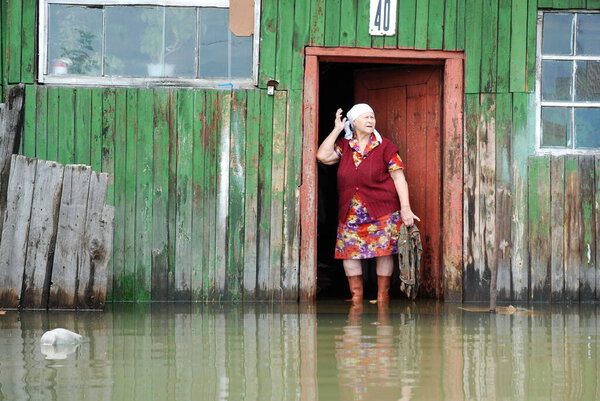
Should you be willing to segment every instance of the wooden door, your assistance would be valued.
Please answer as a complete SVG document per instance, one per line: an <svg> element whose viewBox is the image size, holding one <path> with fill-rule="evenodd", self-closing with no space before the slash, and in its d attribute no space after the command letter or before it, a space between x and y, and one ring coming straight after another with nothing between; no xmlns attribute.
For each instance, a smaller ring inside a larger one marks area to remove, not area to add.
<svg viewBox="0 0 600 401"><path fill-rule="evenodd" d="M417 222L421 235L423 245L421 295L441 298L443 285L440 265L441 213L441 147L442 69L437 66L408 66L402 67L362 70L355 71L355 103L368 103L375 111L377 129L381 135L393 141L398 147L400 155L406 166L405 174L408 181L411 207L414 213L421 218L421 223Z"/></svg>

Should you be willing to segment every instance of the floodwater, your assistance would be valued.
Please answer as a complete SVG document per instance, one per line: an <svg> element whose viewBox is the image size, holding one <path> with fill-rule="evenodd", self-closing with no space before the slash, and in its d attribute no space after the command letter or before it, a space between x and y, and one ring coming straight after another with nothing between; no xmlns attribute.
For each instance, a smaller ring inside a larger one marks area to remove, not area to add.
<svg viewBox="0 0 600 401"><path fill-rule="evenodd" d="M423 301L393 301L388 309L366 301L362 307L353 307L342 300L308 304L112 304L103 312L77 312L9 311L0 316L0 400L128 400L177 400L428 400L600 400L599 305L530 306L531 311L509 310L494 314L463 309L473 306ZM42 348L39 340L44 330L63 327L84 335L88 341L74 346Z"/></svg>

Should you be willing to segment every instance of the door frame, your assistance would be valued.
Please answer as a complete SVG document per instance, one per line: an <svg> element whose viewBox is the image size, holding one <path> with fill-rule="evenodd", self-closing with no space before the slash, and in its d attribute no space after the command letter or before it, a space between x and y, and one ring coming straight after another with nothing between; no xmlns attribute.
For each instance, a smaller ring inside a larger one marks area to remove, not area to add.
<svg viewBox="0 0 600 401"><path fill-rule="evenodd" d="M463 80L464 53L454 51L398 49L342 48L306 47L303 104L303 130L302 177L300 189L300 223L301 231L299 301L312 301L316 300L317 232L317 172L316 151L318 147L319 97L319 62L440 65L443 70L442 126L442 180L441 203L442 229L440 258L443 284L443 294L438 294L448 301L462 301L463 239L462 233L463 219Z"/></svg>

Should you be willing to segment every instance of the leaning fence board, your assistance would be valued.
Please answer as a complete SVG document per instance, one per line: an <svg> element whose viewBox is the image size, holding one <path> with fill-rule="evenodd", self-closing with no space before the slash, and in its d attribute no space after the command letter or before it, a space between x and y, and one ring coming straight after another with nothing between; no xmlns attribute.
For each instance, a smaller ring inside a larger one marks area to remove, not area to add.
<svg viewBox="0 0 600 401"><path fill-rule="evenodd" d="M54 252L58 220L58 214L61 196L64 166L52 161L38 160L37 164L36 179L31 210L31 221L29 229L27 255L24 271L22 296L20 305L24 308L47 308L48 290L50 283L52 264L52 256Z"/></svg>
<svg viewBox="0 0 600 401"><path fill-rule="evenodd" d="M48 308L75 308L77 304L77 280L79 263L84 256L82 252L82 243L85 230L85 219L87 206L91 172L91 168L83 165L71 165L65 167L63 189L61 199L57 236L53 265L52 278L52 284L50 288Z"/></svg>
<svg viewBox="0 0 600 401"><path fill-rule="evenodd" d="M10 175L8 185L6 216L2 231L2 240L0 244L0 282L3 286L0 290L0 307L7 308L18 308L21 294L23 274L27 249L27 239L33 195L33 188L35 180L36 160L16 155L12 157Z"/></svg>

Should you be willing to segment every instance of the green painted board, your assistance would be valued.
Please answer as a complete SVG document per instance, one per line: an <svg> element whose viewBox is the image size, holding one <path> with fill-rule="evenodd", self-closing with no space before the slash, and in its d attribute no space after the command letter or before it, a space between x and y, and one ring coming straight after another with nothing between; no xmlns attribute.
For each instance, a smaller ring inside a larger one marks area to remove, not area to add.
<svg viewBox="0 0 600 401"><path fill-rule="evenodd" d="M278 89L285 89L289 88L291 83L292 63L292 56L293 46L289 45L293 43L293 37L295 24L291 23L283 23L278 26L276 49L276 72L275 76L279 83ZM279 0L278 15L278 21L294 21L294 0Z"/></svg>
<svg viewBox="0 0 600 401"><path fill-rule="evenodd" d="M550 218L551 226L551 276L551 289L552 301L564 302L565 298L565 260L564 256L565 238L565 207L565 181L564 156L553 156L551 159L551 175L550 179L551 191L551 214Z"/></svg>
<svg viewBox="0 0 600 401"><path fill-rule="evenodd" d="M48 105L47 98L48 92L47 88L40 86L36 86L36 112L35 116L36 138L36 144L35 146L36 150L35 157L42 159L48 159L47 154L47 142L48 110Z"/></svg>
<svg viewBox="0 0 600 401"><path fill-rule="evenodd" d="M551 261L550 246L551 242L550 231L551 198L550 189L550 157L546 156L530 157L529 162L528 210L529 224L528 236L530 253L530 300L548 302L551 298Z"/></svg>
<svg viewBox="0 0 600 401"><path fill-rule="evenodd" d="M499 6L498 13L497 55L496 78L496 91L500 93L509 92L510 67L511 39L511 8L512 0L502 0L498 2Z"/></svg>
<svg viewBox="0 0 600 401"><path fill-rule="evenodd" d="M341 0L340 22L339 45L342 46L354 47L356 43L356 35L357 17L359 2L359 0ZM302 1L296 1L296 4L302 4ZM293 89L297 89L297 87L293 87Z"/></svg>
<svg viewBox="0 0 600 401"><path fill-rule="evenodd" d="M174 270L174 299L191 301L192 297L191 285L192 279L192 250L194 246L192 242L193 210L194 204L193 200L194 136L194 91L181 89L177 91L176 114L177 145L176 194L176 221L175 242L176 252Z"/></svg>
<svg viewBox="0 0 600 401"><path fill-rule="evenodd" d="M594 188L595 176L595 167L594 156L579 156L579 172L581 183L581 212L582 234L581 250L582 256L582 262L580 266L580 301L590 301L596 299L596 246L594 212L595 204Z"/></svg>
<svg viewBox="0 0 600 401"><path fill-rule="evenodd" d="M480 93L480 73L481 69L482 43L481 37L482 29L482 2L479 0L466 0L465 29L466 29L465 46L466 57L465 66L465 93Z"/></svg>
<svg viewBox="0 0 600 401"><path fill-rule="evenodd" d="M78 88L76 92L74 118L75 118L74 127L75 142L74 145L75 160L79 163L89 165L91 165L91 132L92 102L92 89L88 88Z"/></svg>
<svg viewBox="0 0 600 401"><path fill-rule="evenodd" d="M168 237L169 217L168 213L169 185L168 179L169 169L169 133L168 118L169 95L167 91L162 89L154 90L153 131L153 185L152 208L152 279L151 290L152 300L167 300L168 294L168 276L169 272Z"/></svg>
<svg viewBox="0 0 600 401"><path fill-rule="evenodd" d="M7 28L5 39L7 48L6 60L7 66L7 79L9 84L21 82L21 46L22 24L22 1L11 1L6 4L7 12L6 20Z"/></svg>
<svg viewBox="0 0 600 401"><path fill-rule="evenodd" d="M326 5L325 12L325 29L324 42L325 46L332 47L336 47L339 45L340 37L340 20L341 4L341 0L326 0L325 5Z"/></svg>
<svg viewBox="0 0 600 401"><path fill-rule="evenodd" d="M466 8L466 0L457 0L457 17L456 44L456 48L460 50L465 48L466 24L465 26Z"/></svg>
<svg viewBox="0 0 600 401"><path fill-rule="evenodd" d="M428 24L427 41L427 45L428 49L442 49L443 46L444 32L445 0L429 0Z"/></svg>
<svg viewBox="0 0 600 401"><path fill-rule="evenodd" d="M457 0L447 0L445 3L443 32L443 50L453 50L457 49L457 31L459 24L457 24ZM460 29L463 28L461 24Z"/></svg>
<svg viewBox="0 0 600 401"><path fill-rule="evenodd" d="M101 161L102 171L110 174L109 183L107 194L107 204L111 205L115 205L114 200L114 149L115 117L115 89L108 88L103 89L102 98L102 119L101 144Z"/></svg>
<svg viewBox="0 0 600 401"><path fill-rule="evenodd" d="M370 10L370 0L358 0L357 6L356 37L356 47L371 47L372 43L372 38L369 32Z"/></svg>
<svg viewBox="0 0 600 401"><path fill-rule="evenodd" d="M488 93L495 93L496 91L498 36L498 16L499 0L484 0L482 22L481 78L481 84L480 91Z"/></svg>
<svg viewBox="0 0 600 401"><path fill-rule="evenodd" d="M47 151L46 156L48 160L58 161L59 138L58 137L59 115L59 95L60 89L55 87L47 89Z"/></svg>
<svg viewBox="0 0 600 401"><path fill-rule="evenodd" d="M261 91L261 113L259 147L258 204L258 239L257 243L258 249L258 274L257 278L258 298L264 299L270 297L270 274L269 270L270 266L270 223L272 191L272 168L273 116L273 96L267 95L266 91Z"/></svg>
<svg viewBox="0 0 600 401"><path fill-rule="evenodd" d="M536 69L537 37L537 0L529 0L527 10L527 29L526 33L527 37L526 76L526 89L529 93L535 91Z"/></svg>
<svg viewBox="0 0 600 401"><path fill-rule="evenodd" d="M595 170L594 183L595 187L594 200L595 229L596 247L596 267L600 262L600 246L598 246L598 240L600 237L600 155L595 155ZM596 273L596 282L595 286L596 290L595 298L596 300L600 299L600 274Z"/></svg>
<svg viewBox="0 0 600 401"><path fill-rule="evenodd" d="M103 100L103 90L99 88L93 88L91 95L91 146L90 150L91 166L94 171L102 171L102 136L103 114L102 110Z"/></svg>
<svg viewBox="0 0 600 401"><path fill-rule="evenodd" d="M583 235L581 217L581 191L582 185L579 170L579 161L577 156L566 156L564 162L565 192L564 217L565 225L564 230L565 242L564 257L565 263L564 267L565 297L565 301L571 302L580 300L580 271L583 265L582 254Z"/></svg>
<svg viewBox="0 0 600 401"><path fill-rule="evenodd" d="M313 46L320 46L324 45L325 39L324 37L325 33L325 18L326 0L310 0L310 44Z"/></svg>
<svg viewBox="0 0 600 401"><path fill-rule="evenodd" d="M422 49L426 49L428 44L428 38L429 6L429 2L434 0L416 0L415 27L415 48Z"/></svg>
<svg viewBox="0 0 600 401"><path fill-rule="evenodd" d="M192 300L197 301L203 299L203 279L204 271L206 267L204 249L204 225L205 191L204 181L205 173L205 145L203 141L205 129L205 116L204 112L205 98L205 90L198 90L194 92L193 117L193 129L192 200L192 235L191 233L192 251L191 288L192 296Z"/></svg>
<svg viewBox="0 0 600 401"><path fill-rule="evenodd" d="M172 89L167 92L167 128L168 140L167 144L168 154L168 173L167 177L168 183L167 210L167 233L168 237L167 244L167 256L168 260L167 277L167 298L170 302L175 300L175 278L176 262L175 258L176 254L176 214L177 204L176 200L177 192L177 153L178 133L176 127L176 123L178 119L176 102L177 94L177 89Z"/></svg>
<svg viewBox="0 0 600 401"><path fill-rule="evenodd" d="M277 2L267 5L263 2L261 14L261 49L260 53L258 86L265 89L268 80L275 79L276 73L276 57L277 31L280 27L278 25L278 11Z"/></svg>
<svg viewBox="0 0 600 401"><path fill-rule="evenodd" d="M251 91L248 95L247 110L247 118L245 160L246 165L245 186L245 200L244 204L245 208L244 247L244 262L243 295L244 299L254 299L255 297L257 278L257 262L258 258L257 247L258 238L257 236L258 216L258 188L259 152L260 123L261 119L260 96L260 91Z"/></svg>
<svg viewBox="0 0 600 401"><path fill-rule="evenodd" d="M299 89L303 88L304 70L304 62L305 58L304 53L305 45L309 43L310 39L310 6L309 8L305 2L297 1L295 3L294 17L295 21L293 34L292 49L290 88L295 89Z"/></svg>
<svg viewBox="0 0 600 401"><path fill-rule="evenodd" d="M513 1L511 9L512 13L511 43L510 46L511 50L510 59L510 92L526 92L527 58L527 18L528 10L526 1Z"/></svg>
<svg viewBox="0 0 600 401"><path fill-rule="evenodd" d="M58 150L58 162L65 164L73 164L75 161L75 119L74 115L75 97L75 89L69 88L59 88L59 98L58 141L59 145Z"/></svg>
<svg viewBox="0 0 600 401"><path fill-rule="evenodd" d="M596 10L600 9L600 0L587 0L587 9L593 10L596 9Z"/></svg>
<svg viewBox="0 0 600 401"><path fill-rule="evenodd" d="M242 289L244 261L245 183L246 161L245 163L247 95L249 91L234 91L231 108L230 153L229 207L228 234L227 279L227 297L231 300L242 300Z"/></svg>
<svg viewBox="0 0 600 401"><path fill-rule="evenodd" d="M27 85L25 88L24 119L23 124L23 131L21 143L22 143L22 154L28 157L32 158L36 157L36 106L37 108L36 99L36 86L32 85Z"/></svg>
<svg viewBox="0 0 600 401"><path fill-rule="evenodd" d="M6 21L6 9L5 0L0 0L0 21L3 23L0 23L0 98L4 100L5 91L5 87L7 84L6 58L5 39L7 30L6 28L7 24L3 22Z"/></svg>
<svg viewBox="0 0 600 401"><path fill-rule="evenodd" d="M398 0L399 20L397 28L398 32L398 47L405 48L413 48L415 45L415 33L416 11L416 0Z"/></svg>
<svg viewBox="0 0 600 401"><path fill-rule="evenodd" d="M37 26L36 16L37 0L22 0L23 7L22 10L22 21L21 44L21 83L34 83L34 79L35 65L37 61L35 50Z"/></svg>
<svg viewBox="0 0 600 401"><path fill-rule="evenodd" d="M387 48L397 48L398 46L399 33L400 17L400 11L399 6L397 3L396 16L395 14L396 23L396 27L395 34L391 36L385 36L384 43L384 47Z"/></svg>
<svg viewBox="0 0 600 401"><path fill-rule="evenodd" d="M123 282L122 284L123 300L134 301L138 299L138 289L140 286L137 281L136 270L137 259L136 258L136 242L137 238L136 227L137 214L136 199L137 195L136 188L138 172L137 167L137 153L139 122L139 113L138 96L139 90L135 88L126 89L126 132L124 136L125 148L120 154L125 158L124 163L120 163L124 168L124 178L122 178L123 189L122 190L124 194L123 199L124 249L122 278Z"/></svg>
<svg viewBox="0 0 600 401"><path fill-rule="evenodd" d="M124 275L125 217L125 176L130 173L126 171L126 122L127 116L126 111L126 91L123 87L115 89L114 126L114 130L110 135L112 141L114 162L113 166L114 186L114 205L113 256L112 260L114 279L113 296L117 299L126 299L124 292L124 286L126 282Z"/></svg>

